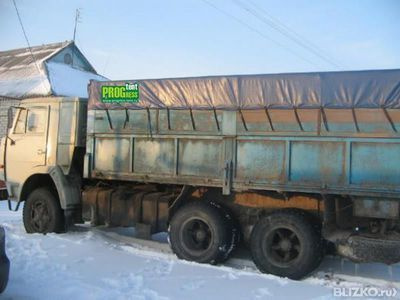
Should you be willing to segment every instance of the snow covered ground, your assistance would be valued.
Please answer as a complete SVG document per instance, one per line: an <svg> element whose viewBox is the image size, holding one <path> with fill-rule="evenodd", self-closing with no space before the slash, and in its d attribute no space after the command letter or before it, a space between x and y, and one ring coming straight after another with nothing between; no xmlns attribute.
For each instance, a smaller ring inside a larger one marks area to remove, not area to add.
<svg viewBox="0 0 400 300"><path fill-rule="evenodd" d="M108 231L103 232L85 227L78 231L56 235L26 234L23 228L20 212L8 212L6 203L2 202L0 206L0 224L6 228L7 250L11 263L9 286L0 298L5 299L157 299L269 299L334 299L333 289L339 287L356 287L375 286L381 289L392 288L400 289L400 266L389 267L376 264L358 266L346 261L328 257L316 273L303 281L293 281L259 273L250 264L232 268L239 259L232 260L223 266L209 266L178 260L163 243L158 247L149 247L131 242L129 238L121 239L114 239L115 233ZM165 236L159 234L158 239L165 242Z"/></svg>

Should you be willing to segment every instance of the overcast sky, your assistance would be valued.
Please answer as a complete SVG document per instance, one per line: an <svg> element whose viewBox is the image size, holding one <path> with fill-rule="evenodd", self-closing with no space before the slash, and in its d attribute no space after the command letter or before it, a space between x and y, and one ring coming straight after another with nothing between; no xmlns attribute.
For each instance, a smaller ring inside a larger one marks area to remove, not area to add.
<svg viewBox="0 0 400 300"><path fill-rule="evenodd" d="M236 0L112 1L94 1L72 0L52 1L16 0L31 46L72 39L76 7L81 9L81 21L78 25L76 43L99 73L113 79L133 79L211 75L320 71L366 69L400 68L400 0L303 0L247 0ZM0 51L27 46L13 5L12 0L0 0Z"/></svg>

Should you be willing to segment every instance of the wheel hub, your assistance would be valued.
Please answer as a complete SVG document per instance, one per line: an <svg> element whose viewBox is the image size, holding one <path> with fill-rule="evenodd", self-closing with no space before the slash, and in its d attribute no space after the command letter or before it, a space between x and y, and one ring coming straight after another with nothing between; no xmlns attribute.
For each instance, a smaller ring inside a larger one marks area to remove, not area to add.
<svg viewBox="0 0 400 300"><path fill-rule="evenodd" d="M284 251L290 251L292 247L292 243L288 239L284 239L282 240L281 240L279 244L280 248Z"/></svg>
<svg viewBox="0 0 400 300"><path fill-rule="evenodd" d="M197 230L195 233L196 240L200 242L204 241L206 237L206 232L203 230Z"/></svg>
<svg viewBox="0 0 400 300"><path fill-rule="evenodd" d="M300 243L298 238L295 232L287 228L278 228L271 233L270 238L269 250L271 254L271 258L278 263L285 263L283 264L292 263L299 256L301 249Z"/></svg>
<svg viewBox="0 0 400 300"><path fill-rule="evenodd" d="M212 236L209 226L203 220L199 219L193 219L184 224L182 232L183 234L183 242L185 247L191 251L204 251L208 249L211 244Z"/></svg>

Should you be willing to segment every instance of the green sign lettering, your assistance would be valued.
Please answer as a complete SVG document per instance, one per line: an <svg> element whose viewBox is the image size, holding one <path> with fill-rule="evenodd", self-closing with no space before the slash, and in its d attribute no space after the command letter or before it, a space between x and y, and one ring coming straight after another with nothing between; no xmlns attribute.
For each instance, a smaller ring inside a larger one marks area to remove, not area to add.
<svg viewBox="0 0 400 300"><path fill-rule="evenodd" d="M136 103L139 102L139 83L126 83L125 85L115 86L101 86L101 101L104 103L113 103L132 102Z"/></svg>

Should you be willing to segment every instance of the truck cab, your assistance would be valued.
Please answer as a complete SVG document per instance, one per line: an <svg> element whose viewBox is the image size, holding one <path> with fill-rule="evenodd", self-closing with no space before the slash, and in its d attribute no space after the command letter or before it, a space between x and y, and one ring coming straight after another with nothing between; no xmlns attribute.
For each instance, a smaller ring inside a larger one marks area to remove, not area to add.
<svg viewBox="0 0 400 300"><path fill-rule="evenodd" d="M66 97L45 97L22 100L19 106L11 108L15 117L11 123L9 119L9 128L6 137L2 138L0 152L0 165L2 169L0 173L0 179L5 181L9 199L18 202L25 201L32 191L43 185L51 186L54 190L54 196L59 197L60 205L64 210L71 209L79 204L79 196L70 197L75 194L70 192L80 188L68 181L76 181L76 175L71 177L71 173L78 174L76 169L81 164L74 161L83 158L85 148L87 99Z"/></svg>

